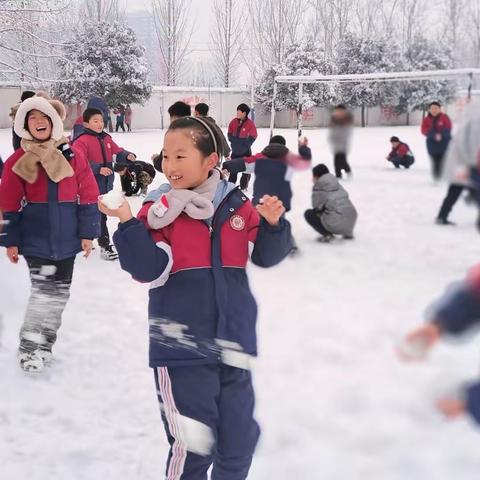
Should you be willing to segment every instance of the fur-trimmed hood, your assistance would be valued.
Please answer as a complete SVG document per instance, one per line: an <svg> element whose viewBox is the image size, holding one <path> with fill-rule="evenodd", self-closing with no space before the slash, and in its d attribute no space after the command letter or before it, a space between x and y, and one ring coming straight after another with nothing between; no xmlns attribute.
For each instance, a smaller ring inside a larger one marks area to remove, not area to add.
<svg viewBox="0 0 480 480"><path fill-rule="evenodd" d="M63 103L57 100L50 99L37 95L27 99L20 104L19 104L15 114L14 127L15 133L20 137L27 140L33 140L32 136L24 127L27 114L32 110L39 110L51 119L53 128L51 137L55 140L61 139L64 135L64 130L63 121L66 115L66 111Z"/></svg>

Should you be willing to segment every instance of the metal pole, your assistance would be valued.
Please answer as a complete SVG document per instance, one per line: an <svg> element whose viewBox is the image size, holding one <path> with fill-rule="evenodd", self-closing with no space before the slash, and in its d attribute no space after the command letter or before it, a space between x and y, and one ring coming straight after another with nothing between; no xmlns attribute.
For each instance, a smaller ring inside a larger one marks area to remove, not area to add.
<svg viewBox="0 0 480 480"><path fill-rule="evenodd" d="M471 94L473 83L473 72L469 73L469 81L467 97L467 102L469 103L471 100Z"/></svg>
<svg viewBox="0 0 480 480"><path fill-rule="evenodd" d="M298 103L297 118L297 123L298 137L300 138L302 134L303 120L303 109L302 105L303 95L303 83L299 83Z"/></svg>
<svg viewBox="0 0 480 480"><path fill-rule="evenodd" d="M270 138L274 137L273 136L274 125L275 117L275 103L277 92L277 82L274 80L273 94L271 110L270 129Z"/></svg>

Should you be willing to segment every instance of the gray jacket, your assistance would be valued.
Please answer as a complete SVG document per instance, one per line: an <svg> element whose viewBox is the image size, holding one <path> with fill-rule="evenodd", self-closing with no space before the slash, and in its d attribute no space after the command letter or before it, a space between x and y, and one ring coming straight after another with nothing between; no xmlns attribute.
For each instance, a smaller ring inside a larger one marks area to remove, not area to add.
<svg viewBox="0 0 480 480"><path fill-rule="evenodd" d="M323 175L314 185L312 193L312 208L320 212L320 218L324 227L333 234L348 236L352 236L357 217L357 213L352 203L346 190L340 184L338 180L334 175L328 173Z"/></svg>
<svg viewBox="0 0 480 480"><path fill-rule="evenodd" d="M353 134L353 127L350 125L331 125L329 129L328 136L328 140L334 154L339 153L343 153L347 154L350 150L351 142Z"/></svg>
<svg viewBox="0 0 480 480"><path fill-rule="evenodd" d="M480 113L478 105L474 105L465 113L463 122L460 127L456 130L447 150L445 167L444 168L444 178L451 183L460 184L469 184L469 171L471 167L477 167L480 153Z"/></svg>

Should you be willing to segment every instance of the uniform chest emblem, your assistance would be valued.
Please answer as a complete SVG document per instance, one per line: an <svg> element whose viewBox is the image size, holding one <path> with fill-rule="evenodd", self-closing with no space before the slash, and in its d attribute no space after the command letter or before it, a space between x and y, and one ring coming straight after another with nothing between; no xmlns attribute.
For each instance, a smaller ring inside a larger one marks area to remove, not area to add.
<svg viewBox="0 0 480 480"><path fill-rule="evenodd" d="M110 149L111 149L111 144L109 143L107 143L107 148Z"/></svg>
<svg viewBox="0 0 480 480"><path fill-rule="evenodd" d="M242 231L245 227L245 221L243 217L239 215L233 215L230 219L230 224L232 228L233 229L237 231Z"/></svg>

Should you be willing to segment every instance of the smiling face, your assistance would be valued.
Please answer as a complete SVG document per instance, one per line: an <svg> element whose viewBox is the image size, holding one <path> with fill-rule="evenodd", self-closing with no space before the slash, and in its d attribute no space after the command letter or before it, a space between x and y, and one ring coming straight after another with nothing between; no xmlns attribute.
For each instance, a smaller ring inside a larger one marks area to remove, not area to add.
<svg viewBox="0 0 480 480"><path fill-rule="evenodd" d="M88 122L84 122L84 126L97 133L101 133L103 131L104 127L104 123L103 116L100 114L95 114L90 118Z"/></svg>
<svg viewBox="0 0 480 480"><path fill-rule="evenodd" d="M27 124L28 130L34 139L38 141L45 141L50 139L52 131L52 123L50 119L47 115L42 112L38 110L31 110L27 115Z"/></svg>
<svg viewBox="0 0 480 480"><path fill-rule="evenodd" d="M163 152L162 169L164 174L171 185L173 189L189 189L197 187L207 179L210 171L215 167L219 157L214 153L206 157L201 152L196 146L195 141L195 133L187 129L170 130L165 136Z"/></svg>

